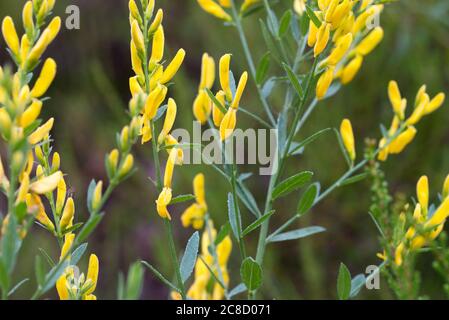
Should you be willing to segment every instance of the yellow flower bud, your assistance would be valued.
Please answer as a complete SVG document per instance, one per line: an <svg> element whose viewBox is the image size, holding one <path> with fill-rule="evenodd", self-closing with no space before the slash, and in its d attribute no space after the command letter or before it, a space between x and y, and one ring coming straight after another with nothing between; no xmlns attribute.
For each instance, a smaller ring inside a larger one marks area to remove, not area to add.
<svg viewBox="0 0 449 320"><path fill-rule="evenodd" d="M444 200L447 196L448 198L449 192L449 175L447 175L443 185L442 193L442 197ZM0 165L1 167L1 163Z"/></svg>
<svg viewBox="0 0 449 320"><path fill-rule="evenodd" d="M55 61L53 60L54 59L48 58L45 62L39 77L36 82L31 92L31 94L34 98L38 98L44 95L50 86L54 79L56 74L56 70L57 66Z"/></svg>
<svg viewBox="0 0 449 320"><path fill-rule="evenodd" d="M59 182L58 183L57 187L56 206L56 214L59 216L61 213L65 203L66 198L67 190L66 184L64 178L61 178Z"/></svg>
<svg viewBox="0 0 449 320"><path fill-rule="evenodd" d="M60 226L61 230L65 230L73 220L75 212L75 207L74 203L73 198L69 197L66 202L62 215L60 222Z"/></svg>
<svg viewBox="0 0 449 320"><path fill-rule="evenodd" d="M67 258L65 259L70 259L70 255L68 255L68 254L72 248L72 245L75 238L75 235L72 233L66 235L65 240L63 246L61 250L60 259L61 261L67 254Z"/></svg>
<svg viewBox="0 0 449 320"><path fill-rule="evenodd" d="M27 174L25 174L22 179L18 192L16 199L16 205L17 205L26 200L26 196L28 193L30 182L29 175Z"/></svg>
<svg viewBox="0 0 449 320"><path fill-rule="evenodd" d="M402 133L391 142L388 148L389 149L389 153L394 154L398 154L403 151L406 146L413 140L416 134L417 130L412 126L410 126Z"/></svg>
<svg viewBox="0 0 449 320"><path fill-rule="evenodd" d="M403 262L403 255L404 247L404 243L401 242L398 246L395 251L395 263L397 266L401 266Z"/></svg>
<svg viewBox="0 0 449 320"><path fill-rule="evenodd" d="M325 15L324 15L326 23L331 23L332 21L332 17L340 1L341 0L330 0L326 10L325 11Z"/></svg>
<svg viewBox="0 0 449 320"><path fill-rule="evenodd" d="M143 55L146 51L143 35L138 23L136 20L134 20L131 27L131 32L132 40L136 47L137 51L141 53Z"/></svg>
<svg viewBox="0 0 449 320"><path fill-rule="evenodd" d="M197 0L201 8L208 13L220 19L227 21L232 21L232 17L227 13L225 12L221 6L212 0Z"/></svg>
<svg viewBox="0 0 449 320"><path fill-rule="evenodd" d="M92 284L85 294L86 295L88 296L95 291L97 285L99 270L99 262L98 258L95 254L91 254L89 258L88 269L86 281L90 281Z"/></svg>
<svg viewBox="0 0 449 320"><path fill-rule="evenodd" d="M34 29L33 12L33 5L32 1L27 1L23 9L22 16L23 24L25 28L26 31L30 31Z"/></svg>
<svg viewBox="0 0 449 320"><path fill-rule="evenodd" d="M194 195L195 195L197 203L207 208L205 197L205 182L204 175L201 173L195 176L193 182Z"/></svg>
<svg viewBox="0 0 449 320"><path fill-rule="evenodd" d="M177 53L171 62L163 72L163 73L160 79L160 84L164 84L170 81L175 75L178 71L184 60L185 56L185 50L183 49L179 49Z"/></svg>
<svg viewBox="0 0 449 320"><path fill-rule="evenodd" d="M97 211L100 207L102 199L102 195L103 183L104 182L100 181L96 184L96 186L94 190L92 201L92 207L93 211Z"/></svg>
<svg viewBox="0 0 449 320"><path fill-rule="evenodd" d="M19 52L19 37L18 37L14 23L11 17L8 16L3 19L2 26L2 33L6 43L11 51L14 55L18 56Z"/></svg>
<svg viewBox="0 0 449 320"><path fill-rule="evenodd" d="M201 124L205 124L210 115L212 107L212 102L207 93L203 90L199 92L199 93L194 101L193 106L193 113L195 117Z"/></svg>
<svg viewBox="0 0 449 320"><path fill-rule="evenodd" d="M54 8L55 2L55 0L47 0L47 10L50 11Z"/></svg>
<svg viewBox="0 0 449 320"><path fill-rule="evenodd" d="M151 127L149 123L149 121L148 121L146 122L145 122L142 128L141 132L142 138L141 143L143 144L151 140L152 138L152 132Z"/></svg>
<svg viewBox="0 0 449 320"><path fill-rule="evenodd" d="M323 23L319 29L317 33L317 39L316 43L314 47L314 57L316 57L322 53L325 49L329 41L331 25L326 23Z"/></svg>
<svg viewBox="0 0 449 320"><path fill-rule="evenodd" d="M151 92L147 98L145 105L144 112L150 121L151 120L156 116L157 112L158 109L164 100L165 100L167 93L168 90L166 86L159 84L158 84L156 88Z"/></svg>
<svg viewBox="0 0 449 320"><path fill-rule="evenodd" d="M10 134L12 122L11 118L5 108L0 108L0 129L2 134L4 135L8 138Z"/></svg>
<svg viewBox="0 0 449 320"><path fill-rule="evenodd" d="M327 64L333 66L337 65L341 60L347 52L350 47L352 43L353 38L352 34L349 33L343 37L338 41L337 45L326 60Z"/></svg>
<svg viewBox="0 0 449 320"><path fill-rule="evenodd" d="M151 25L150 24L149 33L151 34L155 32L161 26L163 19L163 10L161 9L160 8L157 12L155 17Z"/></svg>
<svg viewBox="0 0 449 320"><path fill-rule="evenodd" d="M139 83L138 78L138 76L134 76L129 78L129 85L130 91L133 97L138 94L143 92L142 88Z"/></svg>
<svg viewBox="0 0 449 320"><path fill-rule="evenodd" d="M172 128L174 124L176 118L177 108L175 101L171 98L168 101L168 103L165 120L163 126L163 128L158 138L158 144L161 145L164 141L166 136L168 135Z"/></svg>
<svg viewBox="0 0 449 320"><path fill-rule="evenodd" d="M446 197L438 208L433 215L427 222L425 225L426 228L437 226L441 224L446 220L449 215L449 197Z"/></svg>
<svg viewBox="0 0 449 320"><path fill-rule="evenodd" d="M246 86L248 78L248 73L245 71L240 78L236 91L234 98L231 104L231 108L236 109L238 109L240 102L242 96Z"/></svg>
<svg viewBox="0 0 449 320"><path fill-rule="evenodd" d="M43 105L41 101L34 99L32 103L24 112L21 116L19 121L19 125L23 128L25 128L32 124L38 117L40 114Z"/></svg>
<svg viewBox="0 0 449 320"><path fill-rule="evenodd" d="M231 136L235 128L236 124L236 116L237 110L233 108L229 108L227 112L223 118L220 125L220 137L221 141L225 140Z"/></svg>
<svg viewBox="0 0 449 320"><path fill-rule="evenodd" d="M315 25L313 21L310 21L309 24L308 42L308 46L311 47L312 47L316 44L317 40L318 32L318 27Z"/></svg>
<svg viewBox="0 0 449 320"><path fill-rule="evenodd" d="M39 60L43 53L51 42L55 39L60 30L61 24L61 20L59 17L55 17L44 31L39 39L35 45L32 49L29 55L29 60L33 63L38 60Z"/></svg>
<svg viewBox="0 0 449 320"><path fill-rule="evenodd" d="M167 207L171 201L172 197L172 192L171 188L167 187L164 187L157 200L156 201L157 212L161 218L171 220L171 217L167 209Z"/></svg>
<svg viewBox="0 0 449 320"><path fill-rule="evenodd" d="M445 100L445 95L444 93L440 93L434 97L426 106L424 111L424 115L430 114L440 108L443 104Z"/></svg>
<svg viewBox="0 0 449 320"><path fill-rule="evenodd" d="M124 177L130 172L133 167L134 163L134 157L130 154L129 153L125 159L125 160L118 173L120 179Z"/></svg>
<svg viewBox="0 0 449 320"><path fill-rule="evenodd" d="M176 148L173 148L170 152L166 165L164 175L164 187L171 188L171 186L173 175L174 167L176 162L177 156L177 152Z"/></svg>
<svg viewBox="0 0 449 320"><path fill-rule="evenodd" d="M334 29L338 28L344 20L344 19L348 14L352 8L352 4L351 1L347 0L343 0L343 2L338 5L333 12L331 17L331 21L333 28Z"/></svg>
<svg viewBox="0 0 449 320"><path fill-rule="evenodd" d="M162 25L161 24L154 34L153 39L152 45L152 49L150 61L150 69L154 68L155 64L159 63L162 59L164 54L165 39L164 30Z"/></svg>
<svg viewBox="0 0 449 320"><path fill-rule="evenodd" d="M421 208L425 216L426 215L427 215L428 204L429 200L429 189L428 180L427 176L422 176L418 181L416 187L416 191L418 200Z"/></svg>
<svg viewBox="0 0 449 320"><path fill-rule="evenodd" d="M30 191L36 194L45 194L54 190L55 190L58 185L59 181L63 178L63 175L61 171L57 171L51 175L40 179L30 185Z"/></svg>
<svg viewBox="0 0 449 320"><path fill-rule="evenodd" d="M34 145L38 143L44 139L48 134L52 128L54 123L54 118L50 118L45 124L37 128L28 138L28 140L29 144Z"/></svg>
<svg viewBox="0 0 449 320"><path fill-rule="evenodd" d="M139 76L143 76L144 75L142 66L142 62L138 54L137 49L133 41L131 41L130 44L131 57L132 67L133 71Z"/></svg>
<svg viewBox="0 0 449 320"><path fill-rule="evenodd" d="M352 81L360 69L362 65L363 61L363 56L359 55L358 55L350 61L343 69L341 74L340 77L342 84L347 84Z"/></svg>
<svg viewBox="0 0 449 320"><path fill-rule="evenodd" d="M359 54L366 56L376 48L378 44L382 41L384 33L383 29L381 27L377 27L367 35L359 44L356 48L355 51Z"/></svg>
<svg viewBox="0 0 449 320"><path fill-rule="evenodd" d="M429 103L430 98L429 98L428 94L424 94L424 95L419 104L414 110L412 114L405 122L409 125L413 125L419 122L424 115L425 110L427 106Z"/></svg>
<svg viewBox="0 0 449 320"><path fill-rule="evenodd" d="M226 54L221 57L219 64L219 74L220 82L222 89L225 93L225 94L227 101L231 102L233 97L233 96L230 85L230 66L231 56L230 54ZM211 82L211 87L213 83L213 79ZM204 65L204 57L203 59L203 67Z"/></svg>
<svg viewBox="0 0 449 320"><path fill-rule="evenodd" d="M224 114L219 107L218 107L214 104L212 113L213 115L213 121L215 125L215 126L219 127L222 120L224 116ZM225 92L221 90L215 95L216 99L220 102L222 106L225 106Z"/></svg>
<svg viewBox="0 0 449 320"><path fill-rule="evenodd" d="M54 152L52 159L52 171L56 171L59 170L60 166L60 156L58 152Z"/></svg>
<svg viewBox="0 0 449 320"><path fill-rule="evenodd" d="M356 156L354 138L352 126L350 120L346 119L344 119L341 124L340 129L340 133L346 150L351 160L354 161Z"/></svg>
<svg viewBox="0 0 449 320"><path fill-rule="evenodd" d="M334 76L334 72L335 68L333 67L328 67L325 72L321 75L317 83L316 90L316 96L318 100L320 100L324 98L329 88L332 83Z"/></svg>
<svg viewBox="0 0 449 320"><path fill-rule="evenodd" d="M130 0L129 3L128 7L131 14L134 19L139 20L141 19L139 10L135 1L134 0Z"/></svg>

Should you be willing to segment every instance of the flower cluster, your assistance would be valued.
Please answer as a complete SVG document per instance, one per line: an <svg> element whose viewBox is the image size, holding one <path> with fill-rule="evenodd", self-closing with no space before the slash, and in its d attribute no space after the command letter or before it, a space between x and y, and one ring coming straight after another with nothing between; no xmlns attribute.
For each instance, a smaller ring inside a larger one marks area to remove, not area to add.
<svg viewBox="0 0 449 320"><path fill-rule="evenodd" d="M400 230L401 228L399 244L395 247L394 258L395 265L400 266L403 264L405 258L410 252L414 252L431 243L442 232L446 220L449 215L449 175L445 180L441 196L441 203L437 206L433 205L429 205L429 188L427 176L423 176L417 181L416 191L418 202L415 206L412 219L407 219L406 213L401 213L400 219L401 223ZM385 255L378 255L382 258L385 259ZM405 228L406 224L410 227Z"/></svg>
<svg viewBox="0 0 449 320"><path fill-rule="evenodd" d="M185 210L181 217L182 225L186 228L192 225L193 228L198 230L203 228L205 215L207 212L207 205L205 197L205 183L203 174L197 174L194 178L193 182L193 186L195 198L196 201Z"/></svg>
<svg viewBox="0 0 449 320"><path fill-rule="evenodd" d="M194 272L195 280L187 292L187 296L194 300L219 300L224 298L224 290L223 286L227 286L229 283L229 276L227 268L227 264L232 250L232 242L230 236L226 236L220 243L215 244L217 234L212 221L209 221L209 226L206 226L201 239L201 253L196 263ZM210 247L215 246L216 258L210 251ZM219 279L222 283L218 283L215 279ZM214 277L211 274L213 271Z"/></svg>
<svg viewBox="0 0 449 320"><path fill-rule="evenodd" d="M414 138L417 132L416 128L414 126L425 116L435 111L443 105L445 98L445 93L439 93L432 100L426 92L426 87L424 84L418 91L414 104L414 108L409 117L405 120L405 113L407 105L407 100L402 98L397 82L391 81L388 87L388 94L393 110L395 114L390 127L385 137L380 140L379 145L381 151L378 156L379 160L384 161L387 159L389 154L396 154L401 153L404 149ZM387 144L388 140L392 140L388 145Z"/></svg>
<svg viewBox="0 0 449 320"><path fill-rule="evenodd" d="M309 27L308 41L308 45L314 48L314 54L315 58L321 55L329 47L329 43L333 43L333 47L327 57L320 62L319 69L322 73L318 81L316 88L316 95L317 99L323 99L334 79L340 79L342 84L347 84L353 79L360 69L363 62L364 57L373 51L383 38L383 30L380 26L370 30L367 26L369 21L380 14L383 9L383 5L372 4L374 1L363 1L358 5L356 0L319 0L318 3L319 10L314 12L318 21L311 19Z"/></svg>
<svg viewBox="0 0 449 320"><path fill-rule="evenodd" d="M245 71L241 76L236 88L234 84L233 74L230 70L231 54L226 54L221 57L219 64L219 77L221 88L213 98L210 93L215 80L215 63L212 57L205 53L202 59L201 77L198 94L193 104L193 112L196 119L202 124L206 123L211 113L213 116L213 122L215 126L219 127L220 133L220 139L224 142L233 132L236 125L237 111L248 80L248 73Z"/></svg>
<svg viewBox="0 0 449 320"><path fill-rule="evenodd" d="M208 13L218 18L227 22L231 22L233 20L230 11L233 6L232 0L197 0L198 3L203 10ZM248 10L252 8L257 4L258 4L263 0L244 0L240 8L240 12L243 13L247 12Z"/></svg>

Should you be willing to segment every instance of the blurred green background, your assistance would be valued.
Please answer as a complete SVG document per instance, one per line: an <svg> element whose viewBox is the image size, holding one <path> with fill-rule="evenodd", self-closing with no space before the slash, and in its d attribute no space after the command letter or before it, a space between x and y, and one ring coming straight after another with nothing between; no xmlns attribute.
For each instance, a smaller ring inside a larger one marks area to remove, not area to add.
<svg viewBox="0 0 449 320"><path fill-rule="evenodd" d="M85 193L91 179L105 179L104 154L112 148L115 134L127 121L125 112L129 98L128 79L131 75L127 0L58 0L54 11L64 19L66 6L73 4L81 9L81 30L64 29L47 53L58 61L58 75L49 93L52 98L45 103L44 119L54 115L56 122L53 132L56 149L62 154L62 168L76 200L78 220L86 220ZM448 0L404 0L386 7L381 19L385 32L385 40L366 60L359 76L334 97L321 103L299 138L303 138L319 129L338 126L343 116L352 119L357 141L358 153L362 154L364 137L380 137L379 124L389 125L391 114L386 88L389 80L397 79L404 94L411 101L420 85L426 83L432 96L440 91L449 92L449 45ZM336 274L341 260L347 265L353 275L364 271L366 266L381 262L375 257L379 249L376 229L367 212L370 200L369 183L358 183L338 190L297 224L301 228L312 224L324 226L328 231L308 239L269 246L266 258L264 287L261 294L266 298L295 299L336 298ZM97 253L100 260L100 276L97 295L100 299L114 299L116 295L118 272L127 270L130 263L140 259L150 261L166 274L173 274L169 261L161 220L157 217L154 204L157 195L147 177L153 175L150 144L135 147L139 172L118 188L105 208L107 215L90 240L88 251ZM200 9L195 0L158 0L156 4L164 9L167 50L166 56L171 57L180 46L187 50L186 60L169 92L178 102L178 118L174 127L191 129L193 117L191 107L199 82L201 54L207 52L217 59L224 53L233 53L233 72L238 75L247 68L236 32ZM418 136L402 155L391 157L384 167L392 190L412 197L415 184L420 175L427 174L431 182L432 193L436 195L449 169L449 105L418 124ZM307 169L315 172L314 178L325 188L345 171L344 157L335 156L339 151L335 139L329 135L316 141L304 155L289 162L289 173ZM206 174L207 199L212 216L218 227L227 219L226 196L229 187L216 172L203 166L189 165L176 169L174 185L176 194L192 193L191 180L198 171ZM25 277L32 279L16 293L15 298L28 298L34 288L34 258L39 246L58 257L58 248L53 238L37 227L26 241L15 276L17 281ZM257 61L266 51L257 20L265 15L261 12L244 21L252 51ZM437 277L423 254L423 293L435 297L443 297ZM168 291L151 273L146 272L143 299L168 298ZM277 211L271 226L278 226L293 214L297 201L294 196L276 205ZM186 204L172 208L178 248L183 248L193 230L181 228L179 216ZM247 183L261 205L264 200L269 178L256 176ZM24 0L0 1L0 16L10 15L19 19ZM254 88L252 83L244 95L245 107L262 114ZM382 283L381 290L362 291L361 298L392 298L386 284ZM238 255L236 251L230 262L231 285L239 283ZM241 113L238 120L241 128L258 126ZM289 0L280 0L275 8L280 14L293 3ZM255 232L248 243L250 253L254 253L257 237ZM0 51L2 65L8 58L5 50ZM256 171L253 166L240 171ZM56 298L53 291L48 297ZM273 97L274 105L280 101ZM245 217L252 217L244 210Z"/></svg>

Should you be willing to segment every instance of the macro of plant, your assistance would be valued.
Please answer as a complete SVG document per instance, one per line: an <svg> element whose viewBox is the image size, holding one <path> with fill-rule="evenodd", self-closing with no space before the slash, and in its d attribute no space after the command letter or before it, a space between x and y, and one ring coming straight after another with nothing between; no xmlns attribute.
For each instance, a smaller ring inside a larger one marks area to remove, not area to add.
<svg viewBox="0 0 449 320"><path fill-rule="evenodd" d="M116 0L117 6L90 1L91 8L80 8L80 30L70 30L65 20L70 0L22 0L1 8L3 38L0 73L0 291L2 299L129 300L150 298L180 300L289 299L349 299L368 298L427 299L449 297L449 242L444 223L449 215L449 179L445 96L449 74L436 66L447 59L447 44L444 40L449 28L443 21L449 6L444 0L436 0L420 9L416 1L360 0L190 0L182 10L168 0ZM398 23L393 10L403 10L404 15L427 21L438 46L423 68L418 63L435 44L429 40L424 50L409 50L412 34L402 35L390 58L384 42L390 45ZM248 160L261 155L271 158L268 168ZM86 14L82 10L97 12L103 19ZM110 26L100 26L110 18Z"/></svg>

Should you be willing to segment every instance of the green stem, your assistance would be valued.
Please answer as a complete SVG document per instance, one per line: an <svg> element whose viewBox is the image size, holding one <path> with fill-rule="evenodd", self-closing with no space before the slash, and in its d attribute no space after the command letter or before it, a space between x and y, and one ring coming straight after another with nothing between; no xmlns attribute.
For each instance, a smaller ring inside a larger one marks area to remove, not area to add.
<svg viewBox="0 0 449 320"><path fill-rule="evenodd" d="M177 281L178 283L178 287L181 291L180 293L184 301L185 300L187 299L186 295L184 283L183 283L181 275L179 262L176 251L176 247L175 247L173 231L171 223L168 219L164 219L164 223L166 230L167 235L167 239L169 243L169 249L171 257L173 263L175 268Z"/></svg>
<svg viewBox="0 0 449 320"><path fill-rule="evenodd" d="M255 65L247 40L242 24L241 18L238 13L235 4L234 0L231 0L232 8L232 13L235 24L236 29L237 29L246 59L249 66L250 72L252 77L255 82L256 76L256 69ZM259 98L266 113L273 127L276 125L276 121L271 111L271 109L263 95L261 86L259 84L255 83Z"/></svg>

